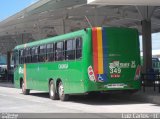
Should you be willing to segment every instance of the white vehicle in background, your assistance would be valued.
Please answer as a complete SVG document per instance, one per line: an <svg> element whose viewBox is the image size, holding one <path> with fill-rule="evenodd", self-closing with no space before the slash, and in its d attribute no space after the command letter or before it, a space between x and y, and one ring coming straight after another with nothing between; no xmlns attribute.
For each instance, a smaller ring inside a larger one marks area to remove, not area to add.
<svg viewBox="0 0 160 119"><path fill-rule="evenodd" d="M7 65L0 65L0 68L5 69L7 69Z"/></svg>

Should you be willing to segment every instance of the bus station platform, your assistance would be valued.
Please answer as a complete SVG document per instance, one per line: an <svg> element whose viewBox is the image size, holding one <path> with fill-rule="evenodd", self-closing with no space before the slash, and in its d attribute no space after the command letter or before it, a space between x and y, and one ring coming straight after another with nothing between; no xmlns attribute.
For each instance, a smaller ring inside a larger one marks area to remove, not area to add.
<svg viewBox="0 0 160 119"><path fill-rule="evenodd" d="M143 101L156 104L160 104L160 94L158 90L159 90L157 86L154 92L154 87L146 87L145 89L145 93L142 88L139 92L138 91L135 95L134 93L135 97L136 98L138 99L136 100Z"/></svg>

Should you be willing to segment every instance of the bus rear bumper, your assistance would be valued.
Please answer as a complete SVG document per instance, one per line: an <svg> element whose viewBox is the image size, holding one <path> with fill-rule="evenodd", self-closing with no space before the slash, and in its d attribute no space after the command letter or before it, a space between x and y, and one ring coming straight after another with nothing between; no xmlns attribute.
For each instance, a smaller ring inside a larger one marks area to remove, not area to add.
<svg viewBox="0 0 160 119"><path fill-rule="evenodd" d="M95 84L95 87L94 88L92 87L87 90L90 91L104 91L102 92L109 91L113 91L111 90L115 91L118 90L116 91L121 90L119 91L124 90L140 90L141 89L141 85L140 81L133 81L131 82L116 83L100 83L100 82Z"/></svg>

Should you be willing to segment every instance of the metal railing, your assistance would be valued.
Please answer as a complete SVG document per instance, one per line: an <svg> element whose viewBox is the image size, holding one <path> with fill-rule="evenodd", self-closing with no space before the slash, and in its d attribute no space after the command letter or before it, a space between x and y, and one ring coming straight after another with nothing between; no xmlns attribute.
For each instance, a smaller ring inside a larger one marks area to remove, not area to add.
<svg viewBox="0 0 160 119"><path fill-rule="evenodd" d="M160 72L160 62L153 62L152 65L153 69L156 71Z"/></svg>
<svg viewBox="0 0 160 119"><path fill-rule="evenodd" d="M160 72L149 72L147 73L142 73L141 76L143 91L144 93L147 86L148 87L153 87L154 91L156 91L156 88L157 86L160 94Z"/></svg>

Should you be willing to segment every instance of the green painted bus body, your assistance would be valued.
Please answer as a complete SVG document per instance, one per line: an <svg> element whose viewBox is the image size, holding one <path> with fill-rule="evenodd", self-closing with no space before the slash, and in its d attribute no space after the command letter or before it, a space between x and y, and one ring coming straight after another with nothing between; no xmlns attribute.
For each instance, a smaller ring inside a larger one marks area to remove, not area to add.
<svg viewBox="0 0 160 119"><path fill-rule="evenodd" d="M37 90L44 91L49 91L49 82L52 78L56 84L57 80L61 80L63 82L65 94L71 94L84 93L94 91L98 91L121 90L136 90L140 89L140 80L134 80L137 65L140 65L140 57L139 42L138 33L136 29L120 28L110 27L106 28L107 32L108 44L107 43L108 52L107 56L108 60L108 67L106 67L108 71L108 82L94 82L89 79L88 72L88 67L93 66L93 62L92 39L92 29L90 28L54 37L18 46L13 50L18 51L26 47L30 47L37 46L44 44L52 43L60 41L64 41L65 39L69 39L77 37L81 37L83 45L82 46L82 58L77 60L66 61L62 61L31 63L26 64L26 81L27 89ZM111 73L110 69L109 64L114 61L118 61L121 63L128 63L130 66L132 61L134 61L136 67L132 68L121 68L121 76L118 78L111 78L110 73ZM14 77L15 87L20 88L20 79L24 79L24 75L23 71L24 65L19 65L15 68ZM126 85L122 88L106 87L111 84L122 84Z"/></svg>

